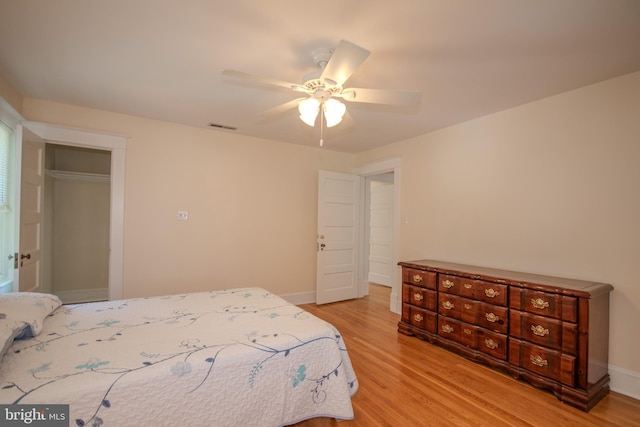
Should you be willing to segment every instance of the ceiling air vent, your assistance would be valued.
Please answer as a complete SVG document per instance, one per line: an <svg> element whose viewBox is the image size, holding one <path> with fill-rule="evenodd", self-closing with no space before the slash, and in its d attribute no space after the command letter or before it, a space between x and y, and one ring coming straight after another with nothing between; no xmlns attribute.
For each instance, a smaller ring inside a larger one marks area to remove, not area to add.
<svg viewBox="0 0 640 427"><path fill-rule="evenodd" d="M214 128L229 130L233 130L234 131L238 129L235 127L225 125L211 122L207 124L209 125L207 126Z"/></svg>

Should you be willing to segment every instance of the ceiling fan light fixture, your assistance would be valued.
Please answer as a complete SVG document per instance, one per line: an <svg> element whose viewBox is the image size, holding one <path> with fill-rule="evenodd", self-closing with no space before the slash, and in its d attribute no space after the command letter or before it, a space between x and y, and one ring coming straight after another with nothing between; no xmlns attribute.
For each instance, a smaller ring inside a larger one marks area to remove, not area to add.
<svg viewBox="0 0 640 427"><path fill-rule="evenodd" d="M335 98L348 102L353 102L371 104L382 104L413 107L418 107L421 94L416 92L343 87L372 52L345 40L341 40L335 49L319 48L312 51L312 58L317 69L305 75L302 84L292 83L269 78L260 77L234 70L224 70L223 74L229 76L289 89L306 95L280 105L264 113L273 114L289 110L298 105L300 119L310 127L314 127L322 106L322 115L320 115L320 141L322 146L322 133L324 128L332 127L340 123L346 113L346 105Z"/></svg>
<svg viewBox="0 0 640 427"><path fill-rule="evenodd" d="M346 105L334 98L329 98L324 104L323 109L327 127L332 127L340 123L346 111Z"/></svg>
<svg viewBox="0 0 640 427"><path fill-rule="evenodd" d="M310 97L300 102L298 108L300 115L300 119L306 124L312 127L314 126L317 116L319 112L320 105L320 101L314 97Z"/></svg>

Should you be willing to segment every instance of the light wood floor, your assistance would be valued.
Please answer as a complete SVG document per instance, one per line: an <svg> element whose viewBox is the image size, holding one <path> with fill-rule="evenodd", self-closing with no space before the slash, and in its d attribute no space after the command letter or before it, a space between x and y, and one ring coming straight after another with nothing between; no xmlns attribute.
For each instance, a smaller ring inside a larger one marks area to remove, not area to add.
<svg viewBox="0 0 640 427"><path fill-rule="evenodd" d="M399 316L389 311L390 288L371 284L369 296L361 299L318 306L311 304L301 307L334 325L342 334L359 381L359 390L352 399L355 415L355 420L337 422L332 419L314 419L299 423L295 427L447 426L555 426L640 426L640 401L611 392L587 414L559 401L552 393L538 389L505 374L472 362L417 338L405 336L396 332Z"/></svg>

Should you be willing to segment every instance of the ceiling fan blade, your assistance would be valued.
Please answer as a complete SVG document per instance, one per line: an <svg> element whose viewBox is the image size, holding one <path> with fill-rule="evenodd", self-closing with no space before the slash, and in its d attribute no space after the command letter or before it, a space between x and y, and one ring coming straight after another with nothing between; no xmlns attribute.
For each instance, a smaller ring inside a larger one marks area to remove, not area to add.
<svg viewBox="0 0 640 427"><path fill-rule="evenodd" d="M346 111L344 115L342 120L339 125L341 129L345 130L354 128L355 126L355 121L349 111Z"/></svg>
<svg viewBox="0 0 640 427"><path fill-rule="evenodd" d="M339 86L343 86L344 84L366 59L370 55L370 51L345 40L341 40L324 69L321 75L320 79L325 82Z"/></svg>
<svg viewBox="0 0 640 427"><path fill-rule="evenodd" d="M239 71L229 69L225 69L222 73L223 75L242 79L249 80L259 83L270 85L277 86L294 90L307 93L308 91L304 86L297 84L279 80L275 79L257 76Z"/></svg>
<svg viewBox="0 0 640 427"><path fill-rule="evenodd" d="M267 118L284 112L290 109L296 108L300 102L307 97L301 97L303 98L298 98L287 102L265 111L261 113L261 116Z"/></svg>
<svg viewBox="0 0 640 427"><path fill-rule="evenodd" d="M372 89L360 88L348 88L343 90L340 96L347 101L354 102L382 104L401 106L418 106L422 94L420 92Z"/></svg>

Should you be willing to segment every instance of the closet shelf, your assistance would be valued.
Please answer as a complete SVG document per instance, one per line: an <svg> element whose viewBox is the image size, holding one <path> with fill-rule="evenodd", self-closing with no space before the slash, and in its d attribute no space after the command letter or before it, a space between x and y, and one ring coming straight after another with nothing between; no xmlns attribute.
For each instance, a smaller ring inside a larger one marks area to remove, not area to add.
<svg viewBox="0 0 640 427"><path fill-rule="evenodd" d="M86 173L80 172L66 171L46 169L45 172L46 175L58 180L77 181L107 183L111 183L111 176L106 174Z"/></svg>

